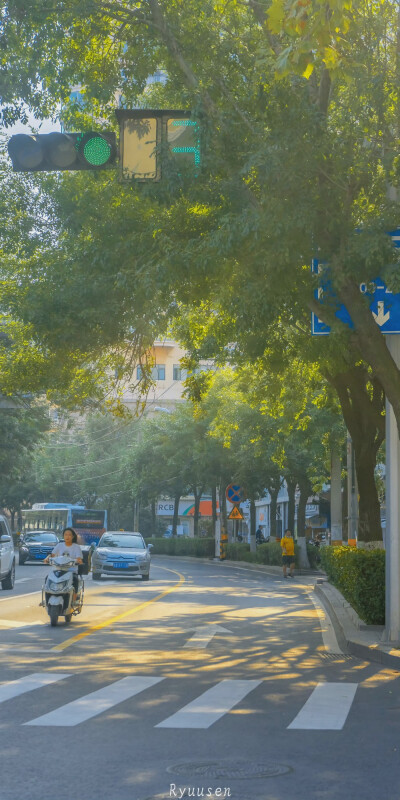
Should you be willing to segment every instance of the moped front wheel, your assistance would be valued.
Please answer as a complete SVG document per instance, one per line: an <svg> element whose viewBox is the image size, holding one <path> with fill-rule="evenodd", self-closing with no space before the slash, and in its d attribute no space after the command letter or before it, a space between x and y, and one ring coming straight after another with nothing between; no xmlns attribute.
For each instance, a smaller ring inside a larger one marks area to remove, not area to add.
<svg viewBox="0 0 400 800"><path fill-rule="evenodd" d="M66 614L65 617L65 623L68 624L70 623L73 615L72 616L72 612L71 614Z"/></svg>
<svg viewBox="0 0 400 800"><path fill-rule="evenodd" d="M50 622L51 626L56 626L58 622L59 613L59 609L58 606L53 606L52 604L49 609Z"/></svg>

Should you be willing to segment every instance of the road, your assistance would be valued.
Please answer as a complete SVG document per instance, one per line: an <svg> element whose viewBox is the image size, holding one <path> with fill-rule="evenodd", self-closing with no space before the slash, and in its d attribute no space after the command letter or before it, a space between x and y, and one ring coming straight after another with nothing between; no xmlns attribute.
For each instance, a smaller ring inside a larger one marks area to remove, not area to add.
<svg viewBox="0 0 400 800"><path fill-rule="evenodd" d="M0 592L0 800L73 800L161 800L172 797L230 797L236 800L371 800L400 797L398 786L400 741L400 673L340 653L341 642L312 593L314 579L303 576L292 581L234 565L155 556L149 583L123 579L86 581L84 612L69 624L50 628L38 594L47 568L36 564L17 567L15 590Z"/></svg>

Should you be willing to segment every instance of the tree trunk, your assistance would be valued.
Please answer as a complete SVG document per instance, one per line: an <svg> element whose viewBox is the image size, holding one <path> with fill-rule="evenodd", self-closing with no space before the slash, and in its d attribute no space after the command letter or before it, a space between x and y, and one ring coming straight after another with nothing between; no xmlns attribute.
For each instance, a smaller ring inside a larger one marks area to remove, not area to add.
<svg viewBox="0 0 400 800"><path fill-rule="evenodd" d="M358 447L354 446L356 471L359 490L359 509L358 532L358 540L363 542L382 541L382 532L380 514L380 507L375 480L376 452L365 444L359 443ZM360 484L363 488L363 492L360 491Z"/></svg>
<svg viewBox="0 0 400 800"><path fill-rule="evenodd" d="M328 378L337 391L346 425L348 429L353 443L359 496L359 524L358 537L361 542L382 541L382 532L380 520L380 506L375 479L376 458L380 446L385 437L384 406L384 394L381 384L370 376L365 367L354 367L347 372Z"/></svg>
<svg viewBox="0 0 400 800"><path fill-rule="evenodd" d="M250 552L255 553L256 551L256 508L254 498L250 498Z"/></svg>
<svg viewBox="0 0 400 800"><path fill-rule="evenodd" d="M310 568L307 552L305 533L305 516L307 500L311 492L311 487L309 482L306 478L299 481L299 488L300 492L298 509L297 514L297 541L299 549L299 559L300 567L305 568Z"/></svg>
<svg viewBox="0 0 400 800"><path fill-rule="evenodd" d="M294 537L295 515L295 494L297 483L297 481L291 478L286 478L288 497L288 527L291 531Z"/></svg>
<svg viewBox="0 0 400 800"><path fill-rule="evenodd" d="M331 530L332 540L342 542L343 538L342 529L342 493L341 470L341 456L339 447L336 443L332 443L331 450L330 500Z"/></svg>
<svg viewBox="0 0 400 800"><path fill-rule="evenodd" d="M276 539L277 535L277 527L276 523L277 521L276 517L277 509L277 499L280 487L270 487L269 491L271 499L270 508L270 537Z"/></svg>
<svg viewBox="0 0 400 800"><path fill-rule="evenodd" d="M225 491L224 487L225 485L223 481L221 481L219 492L220 517L220 536L224 535L228 533L226 501Z"/></svg>
<svg viewBox="0 0 400 800"><path fill-rule="evenodd" d="M172 535L175 536L177 535L177 527L179 515L179 505L181 494L180 496L180 493L174 496L174 511L173 516L172 531Z"/></svg>
<svg viewBox="0 0 400 800"><path fill-rule="evenodd" d="M213 534L214 540L216 535L217 515L217 489L215 485L214 487L213 485L211 495L212 493L212 518Z"/></svg>
<svg viewBox="0 0 400 800"><path fill-rule="evenodd" d="M203 491L203 488L198 489L197 487L193 487L193 492L195 501L194 506L194 536L197 537L199 532L200 503Z"/></svg>

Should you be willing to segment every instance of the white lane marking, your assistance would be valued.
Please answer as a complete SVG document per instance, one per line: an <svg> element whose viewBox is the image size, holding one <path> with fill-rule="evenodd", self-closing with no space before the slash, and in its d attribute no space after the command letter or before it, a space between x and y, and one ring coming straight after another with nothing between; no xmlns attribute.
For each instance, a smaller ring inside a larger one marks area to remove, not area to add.
<svg viewBox="0 0 400 800"><path fill-rule="evenodd" d="M0 629L3 628L12 629L19 628L23 628L45 624L43 620L37 620L30 622L25 622L21 621L0 619Z"/></svg>
<svg viewBox="0 0 400 800"><path fill-rule="evenodd" d="M197 649L204 649L216 634L224 632L232 633L229 630L216 624L208 624L210 625L205 625L195 628L195 634L185 643L184 648Z"/></svg>
<svg viewBox="0 0 400 800"><path fill-rule="evenodd" d="M311 594L309 596L317 612L320 624L324 645L327 651L336 654L342 655L343 653L339 646L333 626L325 609L316 597Z"/></svg>
<svg viewBox="0 0 400 800"><path fill-rule="evenodd" d="M229 711L262 682L261 680L231 680L227 679L220 682L208 690L174 714L155 726L159 728L175 728L206 729Z"/></svg>
<svg viewBox="0 0 400 800"><path fill-rule="evenodd" d="M15 584L17 584L25 582L30 581L36 578L36 576L30 576L32 577L20 578L15 580Z"/></svg>
<svg viewBox="0 0 400 800"><path fill-rule="evenodd" d="M47 685L64 679L70 677L70 673L54 673L49 672L45 673L34 673L19 679L0 685L0 703L30 691L43 687Z"/></svg>
<svg viewBox="0 0 400 800"><path fill-rule="evenodd" d="M75 726L109 709L127 699L141 692L164 679L144 676L129 676L62 706L49 713L34 719L24 724L28 726L49 726L70 727Z"/></svg>
<svg viewBox="0 0 400 800"><path fill-rule="evenodd" d="M342 730L354 699L358 684L354 683L318 683L311 695L295 718L288 727L288 729L307 730Z"/></svg>

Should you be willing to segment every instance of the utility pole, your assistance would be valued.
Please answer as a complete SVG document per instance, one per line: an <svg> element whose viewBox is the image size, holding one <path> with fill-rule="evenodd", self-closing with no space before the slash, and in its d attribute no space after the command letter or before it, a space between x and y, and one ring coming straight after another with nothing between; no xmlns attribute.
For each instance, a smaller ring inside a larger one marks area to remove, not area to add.
<svg viewBox="0 0 400 800"><path fill-rule="evenodd" d="M384 637L387 642L400 642L400 498L400 443L396 419L391 405L386 400L386 531L385 540L386 562L386 601L385 628ZM400 335L396 334L386 337L386 342L389 350L397 366L400 367Z"/></svg>

